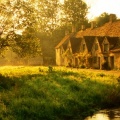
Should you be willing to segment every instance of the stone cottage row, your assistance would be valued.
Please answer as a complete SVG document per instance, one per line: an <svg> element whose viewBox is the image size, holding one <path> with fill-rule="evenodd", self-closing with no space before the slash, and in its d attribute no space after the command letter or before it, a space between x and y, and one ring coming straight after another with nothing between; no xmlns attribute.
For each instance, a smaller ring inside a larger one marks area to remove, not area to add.
<svg viewBox="0 0 120 120"><path fill-rule="evenodd" d="M110 21L102 26L100 27L96 27L93 21L91 24L91 27L86 29L83 29L77 32L73 32L69 34L65 35L65 36L55 48L56 50L56 64L60 66L80 67L92 68L99 69L119 69L120 67L120 20L116 20L116 16L113 14L111 14L110 17Z"/></svg>

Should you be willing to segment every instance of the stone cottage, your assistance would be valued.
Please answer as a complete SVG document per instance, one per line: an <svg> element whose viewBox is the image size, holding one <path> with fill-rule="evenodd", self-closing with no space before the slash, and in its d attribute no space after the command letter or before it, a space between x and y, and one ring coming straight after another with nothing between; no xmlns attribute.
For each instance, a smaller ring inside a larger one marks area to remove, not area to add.
<svg viewBox="0 0 120 120"><path fill-rule="evenodd" d="M100 27L96 27L95 22L91 22L91 27L84 30L81 30L76 33L71 33L64 37L61 41L56 47L56 64L65 66L68 65L75 67L79 67L83 66L88 68L103 69L119 69L120 67L120 20L117 20L115 15L111 13L110 17L110 21L102 26Z"/></svg>

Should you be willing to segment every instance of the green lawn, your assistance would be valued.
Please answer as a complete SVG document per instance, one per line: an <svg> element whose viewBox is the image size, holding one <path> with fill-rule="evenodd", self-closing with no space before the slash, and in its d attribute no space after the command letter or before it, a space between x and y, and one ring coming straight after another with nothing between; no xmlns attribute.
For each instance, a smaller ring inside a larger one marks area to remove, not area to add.
<svg viewBox="0 0 120 120"><path fill-rule="evenodd" d="M22 66L16 67L7 66L5 67L0 67L0 120L73 120L77 119L82 120L87 116L93 114L97 110L107 108L120 106L120 85L118 76L111 74L105 73L104 71L96 72L91 71L87 70L81 70L65 68L60 68L56 67L52 69L49 67L26 67Z"/></svg>

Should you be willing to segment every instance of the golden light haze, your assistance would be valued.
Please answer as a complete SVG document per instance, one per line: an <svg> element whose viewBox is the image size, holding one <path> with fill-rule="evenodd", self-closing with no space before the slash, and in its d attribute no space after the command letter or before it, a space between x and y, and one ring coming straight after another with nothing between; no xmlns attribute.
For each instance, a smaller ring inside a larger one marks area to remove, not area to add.
<svg viewBox="0 0 120 120"><path fill-rule="evenodd" d="M111 14L116 14L119 19L120 17L120 0L82 0L87 3L88 7L90 7L88 12L89 12L87 16L89 20L91 20L105 12ZM60 0L61 3L64 3L64 0Z"/></svg>
<svg viewBox="0 0 120 120"><path fill-rule="evenodd" d="M84 0L90 8L89 11L88 15L87 16L90 20L93 19L94 19L94 17L98 16L104 12L111 14L112 12L112 14L116 14L119 19L120 17L120 0Z"/></svg>

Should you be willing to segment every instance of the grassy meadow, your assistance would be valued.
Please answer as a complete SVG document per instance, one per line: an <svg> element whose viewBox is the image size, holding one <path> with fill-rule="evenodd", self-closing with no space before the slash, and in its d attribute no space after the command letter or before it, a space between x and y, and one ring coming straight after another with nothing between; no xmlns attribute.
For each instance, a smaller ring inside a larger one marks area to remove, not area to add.
<svg viewBox="0 0 120 120"><path fill-rule="evenodd" d="M0 67L0 120L84 120L85 117L93 114L95 111L106 108L120 107L120 82L119 73L108 71L87 70L77 69L73 69L61 67L43 67L38 66L34 67L16 66L13 67L9 66Z"/></svg>

